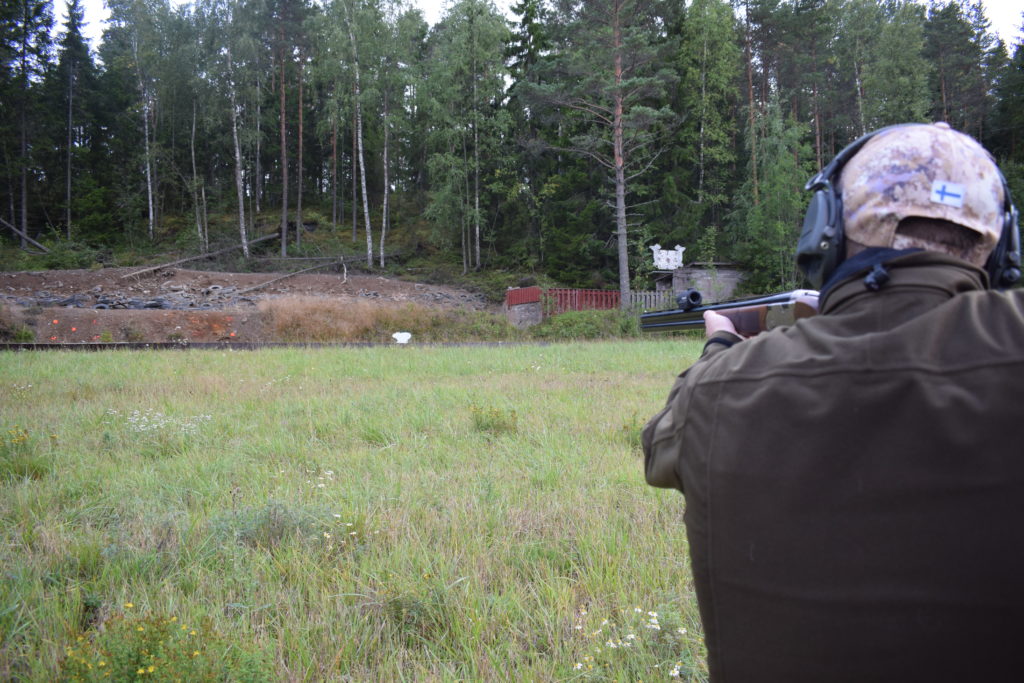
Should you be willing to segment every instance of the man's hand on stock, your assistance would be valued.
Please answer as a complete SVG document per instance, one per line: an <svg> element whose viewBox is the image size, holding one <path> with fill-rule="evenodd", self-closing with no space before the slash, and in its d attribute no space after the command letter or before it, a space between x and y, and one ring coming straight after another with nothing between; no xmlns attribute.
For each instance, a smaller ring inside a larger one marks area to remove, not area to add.
<svg viewBox="0 0 1024 683"><path fill-rule="evenodd" d="M719 331L724 331L742 337L737 333L733 322L729 318L714 311L709 310L703 313L703 318L705 325L706 337L709 338Z"/></svg>

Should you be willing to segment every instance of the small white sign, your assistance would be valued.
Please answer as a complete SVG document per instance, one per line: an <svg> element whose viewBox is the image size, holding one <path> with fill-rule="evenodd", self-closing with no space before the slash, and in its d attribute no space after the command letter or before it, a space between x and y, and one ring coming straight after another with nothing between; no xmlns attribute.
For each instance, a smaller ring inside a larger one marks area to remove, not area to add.
<svg viewBox="0 0 1024 683"><path fill-rule="evenodd" d="M939 180L934 180L932 186L930 200L935 203L961 208L963 204L966 189L965 186L947 181Z"/></svg>
<svg viewBox="0 0 1024 683"><path fill-rule="evenodd" d="M663 270L674 270L682 267L683 255L685 248L679 245L675 246L674 250L662 250L660 244L656 244L650 247L653 253L654 265L656 269Z"/></svg>
<svg viewBox="0 0 1024 683"><path fill-rule="evenodd" d="M404 344L408 343L411 338L412 334L407 332L396 332L391 336L400 344Z"/></svg>

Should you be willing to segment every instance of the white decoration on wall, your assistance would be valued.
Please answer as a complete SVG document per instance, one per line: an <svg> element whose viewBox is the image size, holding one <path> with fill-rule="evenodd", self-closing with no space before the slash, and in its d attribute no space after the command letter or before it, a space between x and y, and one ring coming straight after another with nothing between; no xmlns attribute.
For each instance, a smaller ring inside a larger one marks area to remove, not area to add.
<svg viewBox="0 0 1024 683"><path fill-rule="evenodd" d="M650 247L653 253L654 265L657 270L674 270L683 266L683 253L686 248L679 245L675 246L674 250L662 250L660 244L656 244Z"/></svg>

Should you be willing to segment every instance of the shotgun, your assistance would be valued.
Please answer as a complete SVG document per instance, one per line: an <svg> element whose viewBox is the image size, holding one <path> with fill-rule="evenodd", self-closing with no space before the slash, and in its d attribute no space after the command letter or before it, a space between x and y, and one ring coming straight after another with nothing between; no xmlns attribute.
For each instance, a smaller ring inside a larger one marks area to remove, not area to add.
<svg viewBox="0 0 1024 683"><path fill-rule="evenodd" d="M704 328L703 313L710 310L730 318L740 336L748 337L780 326L793 324L797 319L813 316L817 313L819 292L812 290L795 290L778 294L730 301L702 306L703 296L695 289L689 289L677 296L677 310L643 313L640 317L640 326L642 331L670 331L691 328Z"/></svg>

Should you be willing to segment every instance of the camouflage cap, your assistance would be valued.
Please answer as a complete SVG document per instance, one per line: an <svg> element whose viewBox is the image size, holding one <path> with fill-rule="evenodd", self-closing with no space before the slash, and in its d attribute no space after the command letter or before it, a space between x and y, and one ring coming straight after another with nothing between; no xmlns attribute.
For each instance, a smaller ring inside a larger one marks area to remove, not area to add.
<svg viewBox="0 0 1024 683"><path fill-rule="evenodd" d="M868 141L843 168L839 180L843 206L844 231L847 239L865 246L892 247L897 226L904 218L919 217L949 221L979 233L983 239L979 249L986 255L997 245L1003 226L1004 188L1001 174L990 154L973 138L953 130L946 123L899 125L880 133Z"/></svg>

